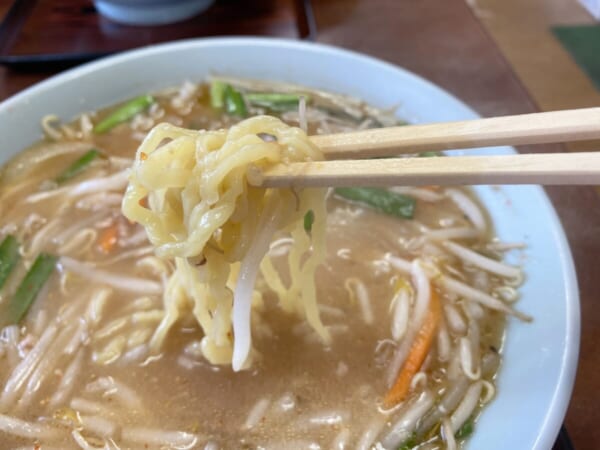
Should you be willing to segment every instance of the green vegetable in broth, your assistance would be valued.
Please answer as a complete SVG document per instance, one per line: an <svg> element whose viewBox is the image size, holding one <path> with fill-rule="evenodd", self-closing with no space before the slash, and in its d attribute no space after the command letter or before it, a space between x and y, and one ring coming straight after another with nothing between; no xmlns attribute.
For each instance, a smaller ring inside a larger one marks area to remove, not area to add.
<svg viewBox="0 0 600 450"><path fill-rule="evenodd" d="M219 109L223 108L224 104L225 89L228 85L222 81L214 80L210 85L210 94L211 106L214 108Z"/></svg>
<svg viewBox="0 0 600 450"><path fill-rule="evenodd" d="M211 106L216 109L224 109L227 114L244 118L248 116L248 113L243 95L237 90L230 85L221 81L215 80L210 84L210 92Z"/></svg>
<svg viewBox="0 0 600 450"><path fill-rule="evenodd" d="M16 238L11 235L7 235L0 245L0 287L2 287L18 261L20 259L19 248L19 244Z"/></svg>
<svg viewBox="0 0 600 450"><path fill-rule="evenodd" d="M241 93L231 86L227 85L224 90L224 94L223 98L225 110L229 115L241 117L247 117L248 113L244 99Z"/></svg>
<svg viewBox="0 0 600 450"><path fill-rule="evenodd" d="M54 270L57 260L56 256L45 253L40 253L18 287L15 293L10 299L8 305L8 310L5 316L7 323L17 324L21 321L42 288Z"/></svg>
<svg viewBox="0 0 600 450"><path fill-rule="evenodd" d="M297 109L302 95L298 94L276 93L249 93L244 96L251 105L267 108L274 111L284 111Z"/></svg>
<svg viewBox="0 0 600 450"><path fill-rule="evenodd" d="M100 150L95 149L91 149L75 161L64 171L54 180L59 184L61 184L71 179L76 176L89 167L90 164L97 158L101 156Z"/></svg>
<svg viewBox="0 0 600 450"><path fill-rule="evenodd" d="M398 447L398 450L410 450L417 446L418 444L417 440L416 435L414 432L411 436Z"/></svg>
<svg viewBox="0 0 600 450"><path fill-rule="evenodd" d="M116 126L131 119L139 113L147 109L151 105L155 103L155 99L150 95L145 95L134 98L117 109L97 124L92 131L97 134L102 134L107 132Z"/></svg>
<svg viewBox="0 0 600 450"><path fill-rule="evenodd" d="M311 232L314 221L314 214L313 210L308 210L304 217L304 228L307 233Z"/></svg>
<svg viewBox="0 0 600 450"><path fill-rule="evenodd" d="M414 198L401 194L396 193L380 188L373 188L362 187L358 188L335 188L335 194L345 199L353 201L367 205L377 210L386 214L406 219L412 219L414 214L415 206L416 202Z"/></svg>
<svg viewBox="0 0 600 450"><path fill-rule="evenodd" d="M464 439L468 437L473 433L474 429L474 423L472 419L468 419L461 427L456 433L456 437L459 439Z"/></svg>
<svg viewBox="0 0 600 450"><path fill-rule="evenodd" d="M438 157L443 156L443 154L439 152L433 151L427 151L418 154L418 157Z"/></svg>

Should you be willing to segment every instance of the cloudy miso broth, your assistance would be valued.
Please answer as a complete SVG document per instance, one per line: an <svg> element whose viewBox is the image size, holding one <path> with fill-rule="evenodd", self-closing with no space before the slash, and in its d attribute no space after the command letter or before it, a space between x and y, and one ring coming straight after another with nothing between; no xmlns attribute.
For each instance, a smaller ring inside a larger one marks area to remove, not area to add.
<svg viewBox="0 0 600 450"><path fill-rule="evenodd" d="M121 214L122 197L136 150L150 129L161 121L192 129L229 127L241 119L235 112L213 105L210 84L188 84L154 95L148 105L102 134L93 129L123 105L84 115L67 125L50 120L45 122L46 138L8 163L1 178L0 239L15 238L20 253L3 284L0 299L1 332L0 337L0 440L3 448L79 449L196 448L200 449L333 448L443 448L464 442L475 429L483 406L493 399L507 313L527 318L512 308L522 276L520 269L502 262L503 256L483 207L468 189L432 187L393 187L392 193L415 203L410 217L386 214L365 202L331 190L327 202L326 259L316 272L316 293L320 317L332 338L327 344L300 314L280 301L276 290L259 274L253 299L251 364L236 372L229 363L210 363L203 354L202 329L194 318L193 303L178 305L183 314L169 328L157 352L151 344L164 327L169 306L162 297L175 268L172 260L156 256L143 228ZM392 125L396 119L355 99L272 83L225 80L241 97L249 115L272 113L295 127L305 123L310 134ZM40 253L57 257L55 269L46 276L21 318L14 313L22 281L35 269ZM291 282L286 261L295 239L281 231L273 239L267 256L284 283ZM391 387L424 350L401 400L391 406L386 400ZM427 311L421 311L424 282L441 309L431 333L427 336ZM276 93L298 92L304 96L305 112L289 96L279 103L269 103L254 94L270 90ZM94 148L98 152L64 180L60 177ZM0 260L10 257L0 249Z"/></svg>

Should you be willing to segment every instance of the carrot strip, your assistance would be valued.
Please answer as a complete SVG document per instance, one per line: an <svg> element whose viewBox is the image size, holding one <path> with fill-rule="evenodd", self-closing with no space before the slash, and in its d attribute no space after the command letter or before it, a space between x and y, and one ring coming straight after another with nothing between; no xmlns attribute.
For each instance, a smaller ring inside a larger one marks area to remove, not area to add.
<svg viewBox="0 0 600 450"><path fill-rule="evenodd" d="M118 228L116 224L110 226L102 231L99 237L99 247L103 253L110 253L116 244L118 240Z"/></svg>
<svg viewBox="0 0 600 450"><path fill-rule="evenodd" d="M409 391L412 378L420 369L430 349L440 322L442 313L440 299L436 292L432 287L427 313L425 317L424 322L415 339L411 347L408 357L399 372L395 382L384 398L384 406L389 409L404 400Z"/></svg>

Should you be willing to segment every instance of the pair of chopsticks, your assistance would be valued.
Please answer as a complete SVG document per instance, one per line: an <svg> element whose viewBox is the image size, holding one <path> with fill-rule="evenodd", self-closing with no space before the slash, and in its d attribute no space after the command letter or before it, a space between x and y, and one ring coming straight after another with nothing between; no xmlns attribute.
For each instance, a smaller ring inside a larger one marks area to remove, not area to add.
<svg viewBox="0 0 600 450"><path fill-rule="evenodd" d="M573 185L600 184L600 152L479 156L421 157L392 158L401 154L450 149L462 149L506 145L545 144L600 139L600 107L538 113L453 122L371 129L331 135L314 136L310 138L325 154L327 161L281 164L263 173L256 183L265 187L331 187L354 186L516 184ZM365 158L393 157L384 159L365 159Z"/></svg>

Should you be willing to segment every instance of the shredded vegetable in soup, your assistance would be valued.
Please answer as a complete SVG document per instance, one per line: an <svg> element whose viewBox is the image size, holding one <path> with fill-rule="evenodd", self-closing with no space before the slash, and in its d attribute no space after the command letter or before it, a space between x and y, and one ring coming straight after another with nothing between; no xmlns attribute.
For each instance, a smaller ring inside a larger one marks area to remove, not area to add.
<svg viewBox="0 0 600 450"><path fill-rule="evenodd" d="M468 188L421 187L312 189L265 189L252 186L252 176L274 164L323 159L307 135L401 124L390 111L379 110L352 97L274 82L215 77L201 83L187 82L170 90L143 95L104 110L83 114L70 124L48 115L42 122L45 138L6 164L0 179L0 439L2 449L389 449L458 449L477 431L477 419L496 395L496 384L506 320L531 320L514 306L524 277L522 269L505 261L509 253L519 252L523 244L497 241L485 210ZM422 157L445 157L436 153L423 153Z"/></svg>

